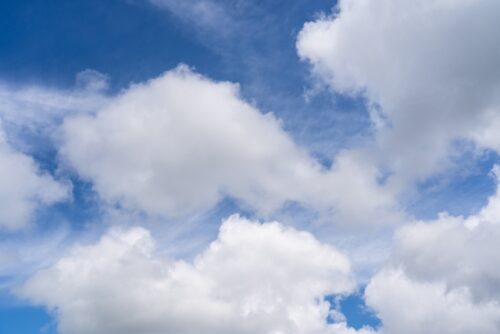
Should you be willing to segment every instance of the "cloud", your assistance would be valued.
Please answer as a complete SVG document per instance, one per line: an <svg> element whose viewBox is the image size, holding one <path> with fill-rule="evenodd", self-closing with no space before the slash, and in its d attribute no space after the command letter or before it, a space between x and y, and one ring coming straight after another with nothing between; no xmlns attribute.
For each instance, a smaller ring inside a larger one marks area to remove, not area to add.
<svg viewBox="0 0 500 334"><path fill-rule="evenodd" d="M262 224L246 220L235 215L226 220L221 226L218 238L191 263L183 261L163 258L155 252L155 243L148 231L141 228L113 229L94 245L76 247L72 252L47 269L39 271L18 290L18 294L38 304L45 305L56 312L61 333L83 334L90 333L269 333L356 333L343 323L327 324L326 319L329 313L329 304L323 299L326 294L343 294L351 292L355 288L348 259L333 248L320 243L308 233L294 230L275 222Z"/></svg>
<svg viewBox="0 0 500 334"><path fill-rule="evenodd" d="M497 242L500 235L500 190L497 185L497 192L489 198L487 205L476 214L466 217L455 217L444 213L434 221L417 223L400 229L396 235L397 253L397 260L403 264L411 275L420 279L435 280L446 278L447 285L451 288L467 286L475 300L496 300L500 302L500 272L495 264L500 260L498 255L500 250Z"/></svg>
<svg viewBox="0 0 500 334"><path fill-rule="evenodd" d="M268 26L268 19L265 15L262 4L258 4L252 1L246 0L188 0L184 1L166 0L147 0L153 5L160 9L168 11L175 17L188 24L189 28L195 28L195 33L200 34L200 41L208 46L212 48L221 42L224 47L217 48L219 52L224 52L224 48L231 48L234 52L235 48L244 46L233 43L235 38L242 39L250 39L255 38L255 34L262 32L262 25ZM260 21L260 25L255 24L254 18L259 16ZM252 52L250 49L246 52Z"/></svg>
<svg viewBox="0 0 500 334"><path fill-rule="evenodd" d="M0 128L0 228L12 230L26 226L31 220L37 209L44 205L49 205L67 198L69 194L70 187L65 183L56 181L51 175L45 172L41 171L35 161L30 157L14 150L8 143L2 130Z"/></svg>
<svg viewBox="0 0 500 334"><path fill-rule="evenodd" d="M51 264L56 260L60 258L62 249L67 249L74 242L70 239L71 235L65 227L59 227L56 229L40 233L41 229L36 229L37 233L18 233L9 237L4 239L0 245L0 275L2 278L0 285L0 290L4 293L9 289L23 281L39 269L46 267Z"/></svg>
<svg viewBox="0 0 500 334"><path fill-rule="evenodd" d="M384 325L383 333L497 333L500 329L500 272L498 268L500 249L498 243L500 235L500 187L479 212L468 217L453 216L443 213L436 220L419 222L400 228L396 233L394 250L391 263L373 278L366 290L367 303L376 310ZM498 166L494 170L498 179Z"/></svg>
<svg viewBox="0 0 500 334"><path fill-rule="evenodd" d="M106 96L101 93L106 76L96 71L86 70L78 75L79 88L63 90L35 85L20 87L15 87L6 83L0 83L0 227L10 229L16 229L26 226L32 219L39 208L67 199L70 195L71 189L69 182L56 180L48 171L42 170L30 153L40 154L44 150L50 149L50 142L55 130L66 116L77 113L88 113L106 104Z"/></svg>
<svg viewBox="0 0 500 334"><path fill-rule="evenodd" d="M229 83L216 83L192 72L185 67L181 67L154 80L133 86L114 100L110 105L93 116L84 115L65 120L62 130L61 154L81 174L95 182L96 188L106 199L121 201L155 213L182 214L193 210L213 206L225 193L243 199L259 209L267 211L274 208L287 198L297 197L300 188L320 174L320 167L298 148L281 129L277 120L271 115L262 115L253 107L239 98L237 86Z"/></svg>
<svg viewBox="0 0 500 334"><path fill-rule="evenodd" d="M223 1L205 0L190 0L181 2L173 0L149 0L152 4L160 8L163 8L168 10L181 19L188 21L199 28L211 30L218 30L224 34L224 30L229 30L235 23L229 9ZM235 3L243 3L243 1L239 0ZM225 26L227 27L224 29L220 29Z"/></svg>
<svg viewBox="0 0 500 334"><path fill-rule="evenodd" d="M109 77L102 73L92 69L86 69L76 74L76 86L85 91L95 92L106 91L109 87Z"/></svg>
<svg viewBox="0 0 500 334"><path fill-rule="evenodd" d="M377 136L378 163L386 166L394 173L390 181L396 183L419 180L447 168L454 141L458 139L475 140L477 145L498 150L498 142L493 134L499 131L498 111L500 104L500 46L496 40L496 32L500 27L500 2L492 0L470 1L425 0L411 1L387 0L380 1L358 0L338 2L333 14L305 24L298 37L297 48L300 56L311 64L314 74L338 92L365 96L370 106L379 109L385 122Z"/></svg>
<svg viewBox="0 0 500 334"><path fill-rule="evenodd" d="M456 289L448 290L445 284L439 282L429 283L408 278L402 271L395 269L383 271L375 276L366 290L367 303L374 309L382 320L384 326L379 332L387 334L396 334L400 333L417 334L425 333L434 334L459 334L480 333L489 334L498 333L500 320L500 308L498 303L474 303L467 289Z"/></svg>
<svg viewBox="0 0 500 334"><path fill-rule="evenodd" d="M265 215L280 209L286 202L296 202L313 209L335 214L344 223L366 223L365 217L374 213L392 212L396 204L390 193L375 181L376 170L362 166L363 155L347 152L338 156L332 170L327 170L309 156L305 150L297 146L272 114L263 114L253 106L240 98L238 85L227 82L216 82L195 73L183 65L151 81L134 85L117 96L95 114L86 114L67 118L62 126L60 138L60 153L64 160L81 175L94 183L96 189L105 201L169 217L182 216L208 209L227 196L234 198ZM352 200L361 200L364 212ZM396 219L387 213L384 223Z"/></svg>
<svg viewBox="0 0 500 334"><path fill-rule="evenodd" d="M0 83L0 116L3 125L8 133L11 140L22 141L22 137L27 133L46 139L52 135L65 117L75 114L90 113L104 106L108 100L104 92L108 84L107 76L94 70L88 69L77 74L75 87L70 89L59 89L40 85L14 86L4 82Z"/></svg>
<svg viewBox="0 0 500 334"><path fill-rule="evenodd" d="M314 76L338 92L366 98L376 129L374 144L365 149L370 152L367 164L389 172L385 182L396 193L408 185L447 170L458 140L472 141L477 147L499 151L500 99L499 61L500 47L495 38L499 25L500 4L495 1L445 1L352 0L339 2L331 16L324 16L305 25L298 37L297 48L300 56L311 64ZM500 273L498 269L498 239L500 235L500 191L496 192L481 211L468 217L452 216L443 212L436 220L416 222L397 229L391 262L372 278L366 289L365 296L367 305L376 311L383 324L379 332L391 334L408 333L497 333L500 329Z"/></svg>

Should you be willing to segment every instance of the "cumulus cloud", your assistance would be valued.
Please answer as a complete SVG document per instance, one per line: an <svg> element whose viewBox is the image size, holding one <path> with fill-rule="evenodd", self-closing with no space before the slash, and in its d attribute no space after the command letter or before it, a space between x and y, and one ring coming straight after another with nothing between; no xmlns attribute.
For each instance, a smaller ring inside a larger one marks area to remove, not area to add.
<svg viewBox="0 0 500 334"><path fill-rule="evenodd" d="M500 235L500 192L497 188L497 193L490 198L487 205L476 214L466 217L456 217L443 213L437 220L429 222L420 222L400 229L396 236L397 247L396 252L397 260L404 265L412 276L420 279L431 280L438 280L444 277L449 287L454 288L465 286L469 288L475 300L496 300L500 302L500 272L495 264L500 260L499 255L498 239Z"/></svg>
<svg viewBox="0 0 500 334"><path fill-rule="evenodd" d="M323 298L328 294L342 294L351 292L355 286L350 271L350 264L346 257L331 247L320 243L308 233L298 231L275 222L262 224L233 216L222 224L218 238L191 263L160 257L155 251L155 243L148 231L141 228L113 229L94 245L78 247L51 267L37 273L18 290L18 294L36 303L45 305L56 312L61 333L83 334L88 333L276 333L355 333L345 323L327 324L329 305ZM361 333L370 333L368 328Z"/></svg>
<svg viewBox="0 0 500 334"><path fill-rule="evenodd" d="M395 247L391 263L371 280L366 291L367 303L376 310L384 324L384 333L497 333L500 329L500 272L498 268L500 249L498 243L500 235L500 187L479 212L468 217L453 216L443 213L436 220L419 222L400 228L395 235ZM498 177L498 167L494 167L495 177Z"/></svg>
<svg viewBox="0 0 500 334"><path fill-rule="evenodd" d="M359 0L344 1L338 3L333 14L305 24L298 37L297 46L300 56L311 63L314 73L338 92L365 96L374 110L379 110L385 123L378 133L378 163L385 164L394 174L391 182L399 183L424 178L446 168L453 140L464 138L474 140L482 147L498 149L498 116L500 93L500 46L497 42L496 33L500 27L500 2L492 0L469 1L425 0L412 1L386 0L381 1Z"/></svg>
<svg viewBox="0 0 500 334"><path fill-rule="evenodd" d="M498 333L500 326L500 306L496 303L474 303L468 289L463 288L448 290L446 285L440 282L429 283L408 278L401 270L393 269L383 271L375 276L366 290L367 303L374 309L382 320L384 326L379 332L387 334L397 334L401 333L416 334L426 333L433 334L458 334L481 333L488 334Z"/></svg>
<svg viewBox="0 0 500 334"><path fill-rule="evenodd" d="M0 228L11 229L16 229L24 226L29 223L36 210L41 206L51 204L67 198L69 192L69 188L67 184L56 181L51 175L40 170L35 161L30 157L14 150L7 141L5 135L0 128Z"/></svg>
<svg viewBox="0 0 500 334"><path fill-rule="evenodd" d="M315 76L340 93L366 97L376 128L376 143L370 148L373 167L388 168L387 182L394 190L447 169L453 146L457 140L473 141L478 147L499 151L500 63L500 46L496 41L496 32L499 28L500 2L487 0L473 1L466 0L454 1L345 0L339 2L332 14L307 23L299 34L297 45L299 55L310 63ZM365 292L367 304L375 310L382 321L381 333L497 333L500 329L500 274L498 270L500 226L500 195L498 190L481 211L468 217L454 216L442 212L436 220L416 222L400 228L395 234L395 245L390 263L371 280ZM498 166L493 172L498 178Z"/></svg>
<svg viewBox="0 0 500 334"><path fill-rule="evenodd" d="M332 170L327 170L314 160L283 131L278 120L271 114L263 114L253 106L240 98L237 85L226 82L215 82L193 72L183 65L149 82L134 85L112 100L97 113L67 118L62 126L60 153L64 160L81 175L94 183L96 189L105 200L152 213L169 216L180 216L209 208L227 195L264 214L275 211L288 201L297 202L314 209L333 212L341 219L353 223L365 222L365 218L375 212L390 212L396 205L393 198L375 178L377 171L363 165L363 155L347 152L338 156ZM364 211L352 202L357 199L361 201ZM382 222L395 221L389 213Z"/></svg>

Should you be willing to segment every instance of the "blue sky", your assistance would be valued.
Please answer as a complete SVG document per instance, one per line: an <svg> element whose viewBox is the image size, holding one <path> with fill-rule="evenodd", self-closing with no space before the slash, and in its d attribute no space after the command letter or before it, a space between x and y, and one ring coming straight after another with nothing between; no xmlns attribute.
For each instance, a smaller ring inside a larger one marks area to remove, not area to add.
<svg viewBox="0 0 500 334"><path fill-rule="evenodd" d="M299 140L308 141L309 137L329 131L339 139L355 135L367 125L359 102L344 98L321 94L311 101L312 106L307 105L302 97L308 86L308 65L299 60L295 48L295 37L306 20L316 17L320 11L327 11L334 5L330 2L299 1L291 7L279 1L259 2L251 6L263 6L250 18L239 12L243 22L241 27L227 37L221 36L221 32L204 32L165 10L159 10L146 2L136 1L111 1L99 4L83 2L65 3L29 2L6 2L2 11L6 17L3 21L1 74L4 79L18 84L39 83L57 87L69 87L73 85L76 73L88 68L109 74L112 90L119 90L128 86L132 82L138 82L157 76L181 63L194 67L197 71L217 80L227 80L240 83L244 96L260 105L263 110L273 112L280 116L287 127L294 129ZM350 119L333 131L324 121L339 123L346 118ZM320 113L326 119L319 123L315 117L307 117L311 108L316 115ZM331 115L332 108L350 115ZM85 12L86 16L78 16L78 12ZM262 21L269 26L262 27ZM292 105L295 112L289 112ZM322 140L314 138L315 143Z"/></svg>
<svg viewBox="0 0 500 334"><path fill-rule="evenodd" d="M494 36L497 4L484 0L472 5L462 0L452 9L443 1L418 0L416 5L390 0L378 5L361 0L335 1L190 0L26 1L0 2L0 96L1 144L0 211L7 212L0 219L0 333L104 333L142 332L187 333L194 328L181 319L197 316L205 333L224 332L239 315L209 313L217 306L228 305L244 314L242 334L254 330L296 333L397 333L410 327L422 334L428 320L443 333L492 332L498 328L497 272L476 264L494 249L496 234L500 143L497 133L500 85L494 69L498 63ZM423 308L421 318L403 319L393 305L399 303ZM152 295L122 300L120 288L137 287ZM266 283L239 287L238 270ZM120 303L129 304L137 322L116 321L124 316ZM130 279L112 288L113 277L130 274ZM469 275L454 267L454 260L471 266ZM293 317L300 307L310 307L301 322ZM177 282L184 264L193 275ZM455 329L445 321L470 318ZM410 299L418 293L428 296L428 304ZM193 313L168 302L181 299ZM308 296L281 288L308 290ZM273 261L277 274L269 273L268 261ZM443 250L440 244L449 237L451 246ZM156 272L175 272L162 280ZM430 260L439 254L438 270ZM220 328L207 319L219 317ZM174 282L180 286L172 291L165 287ZM323 260L300 262L304 256ZM101 268L99 263L110 263L110 271ZM444 310L450 301L458 309ZM286 254L295 254L299 262L287 258ZM465 317L460 307L472 309ZM163 286L154 293L148 286ZM206 304L206 311L192 306ZM394 19L403 11L405 20ZM167 300L160 304L155 294Z"/></svg>

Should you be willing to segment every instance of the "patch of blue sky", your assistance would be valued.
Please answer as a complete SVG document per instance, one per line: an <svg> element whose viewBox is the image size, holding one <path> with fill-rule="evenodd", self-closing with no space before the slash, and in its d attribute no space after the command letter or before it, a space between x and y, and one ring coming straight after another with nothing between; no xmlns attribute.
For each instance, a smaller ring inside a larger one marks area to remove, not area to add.
<svg viewBox="0 0 500 334"><path fill-rule="evenodd" d="M38 219L37 224L39 228L46 229L50 229L59 226L58 222L70 224L72 229L79 230L86 229L90 224L95 223L96 218L101 214L103 210L100 199L93 189L93 185L90 183L81 179L76 176L72 175L71 180L72 191L71 198L38 210Z"/></svg>
<svg viewBox="0 0 500 334"><path fill-rule="evenodd" d="M0 291L0 334L56 334L57 332L56 323L53 315L48 313L44 308L28 305Z"/></svg>
<svg viewBox="0 0 500 334"><path fill-rule="evenodd" d="M258 104L263 112L273 112L282 120L286 129L303 145L310 146L317 154L332 155L346 141L367 129L367 112L358 105L352 108L352 101L340 97L332 99L328 93L317 94L308 102L304 97L308 82L308 65L298 59L295 47L296 35L306 21L314 17L320 11L328 11L334 4L330 1L299 1L291 4L280 1L239 1L241 9L228 11L241 24L217 29L237 29L230 35L216 29L203 33L193 33L202 29L191 22L178 19L167 11L159 10L146 1L133 1L115 0L103 2L75 1L20 1L1 2L0 9L4 16L0 29L0 75L2 79L21 84L32 82L67 88L73 86L75 74L89 67L110 75L112 92L128 86L130 82L142 81L157 76L183 62L215 80L227 80L240 83L243 97ZM349 117L345 117L340 110L349 110ZM218 2L226 6L226 1Z"/></svg>
<svg viewBox="0 0 500 334"><path fill-rule="evenodd" d="M452 215L462 215L467 216L476 213L486 204L489 197L495 193L497 183L491 172L494 165L500 163L500 157L495 153L491 151L485 151L479 154L471 151L467 151L458 156L454 161L455 167L443 174L437 175L426 180L418 185L417 190L418 195L411 200L407 207L408 212L412 214L419 219L435 219L439 213L446 212Z"/></svg>
<svg viewBox="0 0 500 334"><path fill-rule="evenodd" d="M62 87L71 86L74 82L75 74L88 68L109 74L116 89L126 86L132 81L140 81L148 79L183 62L194 64L200 67L218 62L208 49L194 42L162 13L143 2L130 2L121 0L99 1L64 1L58 0L49 2L38 0L33 1L22 0L18 1L2 1L0 5L2 16L0 23L0 74L3 79L23 85L27 82L40 83Z"/></svg>
<svg viewBox="0 0 500 334"><path fill-rule="evenodd" d="M381 321L376 315L373 310L369 309L366 305L363 297L364 289L361 289L357 292L347 296L329 296L325 298L330 304L331 310L341 311L345 318L346 324L350 327L358 330L364 327L370 327L377 330L381 325ZM326 320L331 323L338 321L330 317Z"/></svg>

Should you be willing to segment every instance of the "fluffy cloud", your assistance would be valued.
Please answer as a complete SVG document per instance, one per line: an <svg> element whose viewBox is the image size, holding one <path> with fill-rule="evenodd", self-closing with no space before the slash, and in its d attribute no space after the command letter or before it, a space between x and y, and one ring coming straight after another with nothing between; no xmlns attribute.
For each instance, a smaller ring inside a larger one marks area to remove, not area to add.
<svg viewBox="0 0 500 334"><path fill-rule="evenodd" d="M481 211L468 217L454 217L444 213L436 220L416 223L400 228L395 237L396 242L392 262L388 267L374 277L366 291L367 303L376 310L384 323L384 333L497 333L500 329L500 272L498 268L500 249L498 243L500 235L500 187ZM498 177L498 166L494 173Z"/></svg>
<svg viewBox="0 0 500 334"><path fill-rule="evenodd" d="M286 201L294 201L315 209L335 212L342 221L363 222L367 216L376 212L388 212L395 207L394 199L375 179L376 170L363 166L363 154L347 152L338 156L332 170L326 170L302 149L282 130L278 120L271 114L261 114L255 107L239 98L237 85L226 82L214 82L182 66L148 82L135 85L116 97L94 115L82 115L66 119L61 132L61 156L80 174L94 183L96 189L104 199L156 214L171 216L184 215L211 207L225 196L230 196L265 214L280 208ZM362 199L363 211L351 202ZM396 220L392 216L383 222Z"/></svg>
<svg viewBox="0 0 500 334"><path fill-rule="evenodd" d="M324 295L349 293L355 288L347 258L331 247L320 243L308 233L284 227L278 223L261 224L233 216L222 224L218 238L191 263L166 259L155 253L155 244L148 231L141 228L113 229L94 245L78 247L51 267L39 272L22 286L17 293L36 303L43 304L56 311L61 332L74 334L95 333L293 333L355 333L345 323L327 324L326 319L329 313L329 304L323 300ZM361 332L369 333L368 329Z"/></svg>
<svg viewBox="0 0 500 334"><path fill-rule="evenodd" d="M384 270L375 276L366 290L366 296L367 302L377 313L384 325L380 332L386 334L397 334L401 333L416 334L426 333L433 334L460 334L479 333L490 334L498 333L500 326L500 306L496 303L491 302L481 303L474 303L468 289L462 288L449 290L442 282L423 282L409 278L400 269Z"/></svg>
<svg viewBox="0 0 500 334"><path fill-rule="evenodd" d="M216 83L193 73L185 67L181 67L155 80L131 88L95 116L81 116L66 120L63 129L61 154L84 176L94 181L97 189L106 199L118 200L155 213L181 214L213 205L226 193L245 200L254 206L264 211L272 209L288 198L294 199L307 182L312 182L320 172L320 167L308 158L305 152L300 151L281 129L277 120L271 115L263 115L238 97L237 86L229 83Z"/></svg>
<svg viewBox="0 0 500 334"><path fill-rule="evenodd" d="M500 302L500 272L495 264L500 260L500 249L498 245L498 240L500 236L500 189L490 198L487 205L476 214L468 217L455 217L443 214L435 221L417 223L400 229L396 236L396 260L404 265L408 273L419 279L428 280L439 280L445 277L448 288L455 288L466 286L471 292L475 300L496 300Z"/></svg>
<svg viewBox="0 0 500 334"><path fill-rule="evenodd" d="M378 134L379 162L386 164L395 174L392 182L413 180L426 177L445 168L452 142L459 138L473 139L481 146L498 149L498 112L500 104L500 46L497 42L496 33L500 27L500 2L492 0L471 1L387 0L378 1L362 0L343 0L338 3L334 14L306 24L298 37L297 45L300 56L311 63L314 73L336 90L343 93L365 95L370 103L381 108L382 118L388 123Z"/></svg>
<svg viewBox="0 0 500 334"><path fill-rule="evenodd" d="M42 172L32 158L26 155L16 151L9 145L2 130L0 130L0 228L15 229L25 226L29 222L37 208L43 205L51 204L64 199L68 196L68 186L55 180L47 173Z"/></svg>

